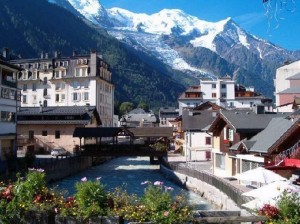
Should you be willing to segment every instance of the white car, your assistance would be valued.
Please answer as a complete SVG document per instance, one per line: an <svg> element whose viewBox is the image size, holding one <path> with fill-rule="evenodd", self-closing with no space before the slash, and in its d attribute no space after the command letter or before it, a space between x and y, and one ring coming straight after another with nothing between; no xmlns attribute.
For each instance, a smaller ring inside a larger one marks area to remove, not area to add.
<svg viewBox="0 0 300 224"><path fill-rule="evenodd" d="M66 149L60 148L55 148L51 150L51 156L67 156L68 155L68 151L64 150Z"/></svg>

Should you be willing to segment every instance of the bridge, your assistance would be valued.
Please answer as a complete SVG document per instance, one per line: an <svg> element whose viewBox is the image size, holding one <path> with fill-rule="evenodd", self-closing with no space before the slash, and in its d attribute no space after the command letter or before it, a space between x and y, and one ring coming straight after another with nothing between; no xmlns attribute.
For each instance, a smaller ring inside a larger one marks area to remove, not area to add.
<svg viewBox="0 0 300 224"><path fill-rule="evenodd" d="M80 154L83 156L102 157L106 157L110 156L114 157L125 156L149 156L152 163L155 156L159 159L167 156L167 152L170 146L170 140L173 136L173 127L138 127L134 128L118 127L91 127L79 128L77 127L73 133L73 137L80 137Z"/></svg>

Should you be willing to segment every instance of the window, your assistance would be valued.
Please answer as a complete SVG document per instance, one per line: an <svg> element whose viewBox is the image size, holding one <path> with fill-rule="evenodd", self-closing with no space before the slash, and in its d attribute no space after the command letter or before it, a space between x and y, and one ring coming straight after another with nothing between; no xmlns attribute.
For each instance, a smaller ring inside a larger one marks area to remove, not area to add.
<svg viewBox="0 0 300 224"><path fill-rule="evenodd" d="M216 154L216 167L221 169L225 169L225 156L221 154Z"/></svg>
<svg viewBox="0 0 300 224"><path fill-rule="evenodd" d="M80 93L75 93L77 92L73 93L73 101L80 101Z"/></svg>
<svg viewBox="0 0 300 224"><path fill-rule="evenodd" d="M5 111L1 111L1 114L0 121L5 122L15 122L15 113L13 112Z"/></svg>
<svg viewBox="0 0 300 224"><path fill-rule="evenodd" d="M253 102L250 102L250 107L253 107Z"/></svg>
<svg viewBox="0 0 300 224"><path fill-rule="evenodd" d="M43 102L43 106L46 107L47 107L47 100L44 100Z"/></svg>
<svg viewBox="0 0 300 224"><path fill-rule="evenodd" d="M47 131L42 131L42 136L47 136Z"/></svg>
<svg viewBox="0 0 300 224"><path fill-rule="evenodd" d="M47 77L44 77L43 82L44 85L47 85Z"/></svg>
<svg viewBox="0 0 300 224"><path fill-rule="evenodd" d="M66 74L66 71L64 70L61 71L61 75L63 78Z"/></svg>
<svg viewBox="0 0 300 224"><path fill-rule="evenodd" d="M88 101L89 99L89 93L88 92L84 92L83 95L83 99L84 101Z"/></svg>
<svg viewBox="0 0 300 224"><path fill-rule="evenodd" d="M23 84L23 91L27 91L27 84Z"/></svg>
<svg viewBox="0 0 300 224"><path fill-rule="evenodd" d="M224 98L226 98L226 93L221 93L221 97Z"/></svg>
<svg viewBox="0 0 300 224"><path fill-rule="evenodd" d="M207 145L211 145L211 137L205 137L205 144Z"/></svg>
<svg viewBox="0 0 300 224"><path fill-rule="evenodd" d="M23 103L27 103L27 97L28 96L24 95L21 97L23 98L22 101Z"/></svg>
<svg viewBox="0 0 300 224"><path fill-rule="evenodd" d="M214 88L216 88L216 84L212 84L212 88L216 89Z"/></svg>
<svg viewBox="0 0 300 224"><path fill-rule="evenodd" d="M82 68L82 76L87 76L87 68Z"/></svg>
<svg viewBox="0 0 300 224"><path fill-rule="evenodd" d="M46 87L43 91L43 96L47 96L48 94L47 93L47 89Z"/></svg>
<svg viewBox="0 0 300 224"><path fill-rule="evenodd" d="M84 88L89 88L89 81L87 80L85 80L83 84L84 86Z"/></svg>
<svg viewBox="0 0 300 224"><path fill-rule="evenodd" d="M78 77L80 76L80 68L76 68L75 71L75 76Z"/></svg>
<svg viewBox="0 0 300 224"><path fill-rule="evenodd" d="M76 89L80 88L80 86L79 82L75 81L74 83L73 81L73 88Z"/></svg>
<svg viewBox="0 0 300 224"><path fill-rule="evenodd" d="M60 76L59 71L55 71L55 78L60 78Z"/></svg>
<svg viewBox="0 0 300 224"><path fill-rule="evenodd" d="M65 94L61 94L61 102L64 102L65 100Z"/></svg>
<svg viewBox="0 0 300 224"><path fill-rule="evenodd" d="M212 98L216 98L217 96L217 94L216 93L212 93Z"/></svg>
<svg viewBox="0 0 300 224"><path fill-rule="evenodd" d="M33 71L33 74L32 79L35 80L37 79L37 71Z"/></svg>
<svg viewBox="0 0 300 224"><path fill-rule="evenodd" d="M61 131L57 130L55 132L55 139L60 139L60 132Z"/></svg>
<svg viewBox="0 0 300 224"><path fill-rule="evenodd" d="M59 98L61 98L59 96L61 95L57 94L55 96L55 102L59 102Z"/></svg>
<svg viewBox="0 0 300 224"><path fill-rule="evenodd" d="M32 86L32 91L36 91L36 83L33 83Z"/></svg>
<svg viewBox="0 0 300 224"><path fill-rule="evenodd" d="M29 130L29 134L28 135L30 140L31 138L31 141L34 137L34 131L33 130Z"/></svg>
<svg viewBox="0 0 300 224"><path fill-rule="evenodd" d="M225 127L224 130L224 140L226 140L233 141L234 139L234 133L233 129L232 129Z"/></svg>
<svg viewBox="0 0 300 224"><path fill-rule="evenodd" d="M221 84L221 88L224 89L226 89L226 84Z"/></svg>

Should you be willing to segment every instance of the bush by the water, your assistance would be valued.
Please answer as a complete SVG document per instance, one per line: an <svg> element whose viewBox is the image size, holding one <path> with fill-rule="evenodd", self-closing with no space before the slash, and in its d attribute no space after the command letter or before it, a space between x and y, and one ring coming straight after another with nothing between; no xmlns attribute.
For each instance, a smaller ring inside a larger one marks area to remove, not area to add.
<svg viewBox="0 0 300 224"><path fill-rule="evenodd" d="M59 192L52 189L48 188L45 179L45 173L40 169L30 169L25 177L18 175L16 183L0 183L0 223L3 223L28 222L29 216L35 215L41 213L57 215L61 218L65 217L77 220L87 220L91 218L102 216L120 217L128 221L135 222L149 222L162 224L183 223L188 222L191 218L191 208L187 203L185 195L172 196L171 192L173 188L165 186L162 182L158 181L152 183L148 181L143 182L141 187L145 188L144 194L141 198L133 194L128 194L126 190L119 187L113 191L109 192L105 190L105 186L101 182L99 177L94 180L89 180L84 176L76 185L76 191L73 196L65 197Z"/></svg>

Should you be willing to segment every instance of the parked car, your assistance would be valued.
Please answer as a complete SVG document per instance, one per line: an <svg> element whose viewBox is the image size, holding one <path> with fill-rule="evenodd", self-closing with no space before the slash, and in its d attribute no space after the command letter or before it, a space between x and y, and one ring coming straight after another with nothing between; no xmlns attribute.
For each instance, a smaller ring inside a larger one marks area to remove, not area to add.
<svg viewBox="0 0 300 224"><path fill-rule="evenodd" d="M51 156L65 156L69 155L69 152L62 148L55 148L51 150Z"/></svg>

